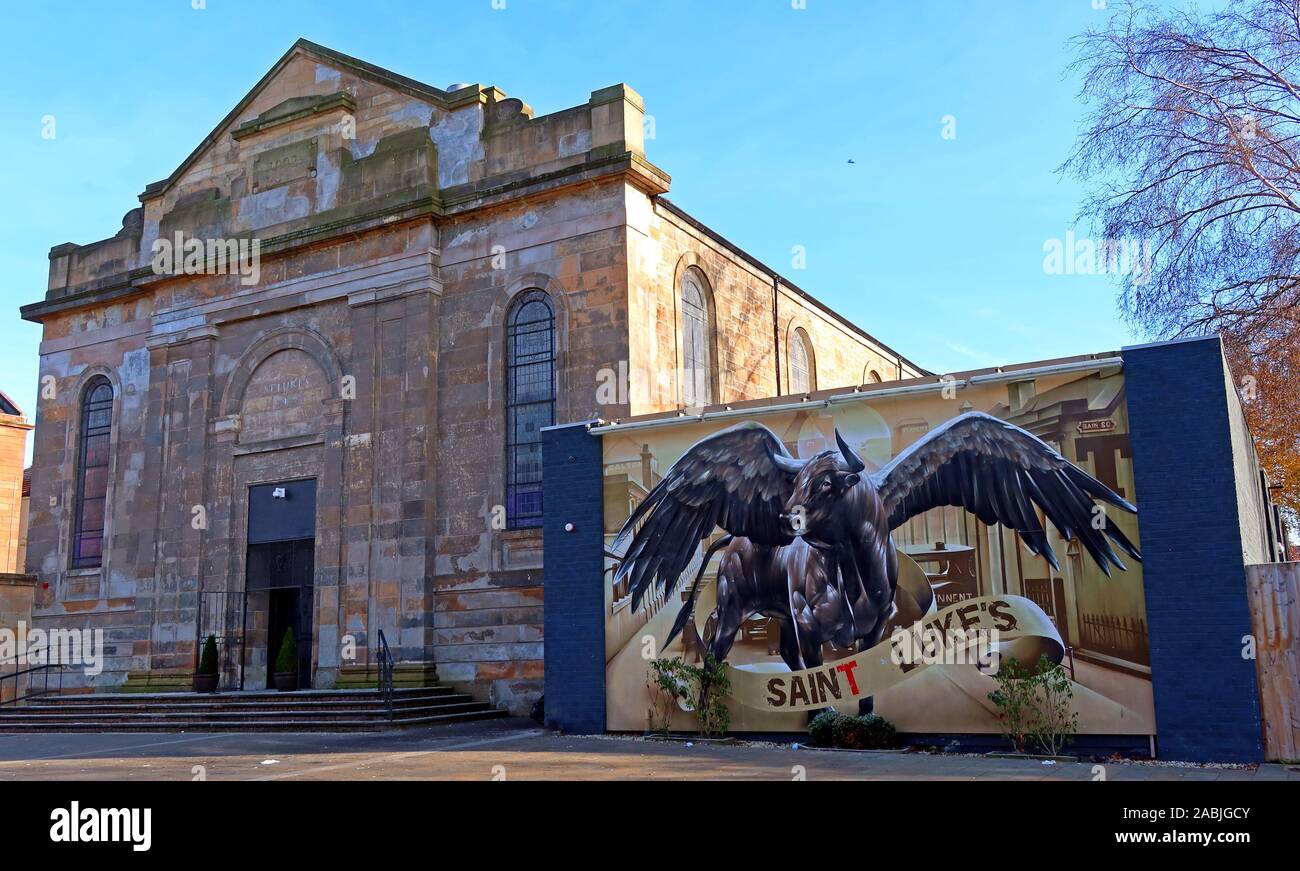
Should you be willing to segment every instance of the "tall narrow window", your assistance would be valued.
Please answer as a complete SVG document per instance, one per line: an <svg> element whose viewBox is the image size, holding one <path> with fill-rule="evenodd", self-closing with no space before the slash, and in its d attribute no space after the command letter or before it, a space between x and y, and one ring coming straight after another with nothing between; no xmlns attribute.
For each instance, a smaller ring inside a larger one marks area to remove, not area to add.
<svg viewBox="0 0 1300 871"><path fill-rule="evenodd" d="M98 377L90 381L84 390L81 411L72 564L72 568L93 568L101 566L105 526L107 489L109 476L113 391L107 379Z"/></svg>
<svg viewBox="0 0 1300 871"><path fill-rule="evenodd" d="M519 297L507 318L506 353L507 373L506 398L507 420L506 493L507 524L511 529L541 526L543 502L541 429L554 423L555 379L554 317L549 297L542 290L528 290Z"/></svg>
<svg viewBox="0 0 1300 871"><path fill-rule="evenodd" d="M790 371L790 392L794 394L809 393L815 390L815 374L813 366L813 356L808 335L803 328L797 328L792 335L789 349Z"/></svg>
<svg viewBox="0 0 1300 871"><path fill-rule="evenodd" d="M689 272L683 277L681 297L682 306L683 376L682 402L686 407L697 407L712 404L711 387L712 381L708 345L708 310L704 293L697 278Z"/></svg>

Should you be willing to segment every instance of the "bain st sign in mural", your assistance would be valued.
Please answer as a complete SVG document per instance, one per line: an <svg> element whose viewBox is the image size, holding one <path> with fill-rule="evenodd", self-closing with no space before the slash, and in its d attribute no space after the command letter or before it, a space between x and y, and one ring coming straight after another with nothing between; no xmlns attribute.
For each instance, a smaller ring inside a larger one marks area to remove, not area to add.
<svg viewBox="0 0 1300 871"><path fill-rule="evenodd" d="M991 672L1008 656L1030 663L1044 655L1068 669L1081 732L1114 735L1155 733L1123 376L1112 369L1051 375L1013 385L970 385L954 401L938 391L754 413L739 421L691 422L605 433L604 445L607 727L616 730L644 730L651 699L649 659L664 657L699 663L706 653L729 664L733 731L801 730L810 711L832 707L850 713L874 709L908 732L997 733ZM681 711L673 727L692 728L689 712Z"/></svg>

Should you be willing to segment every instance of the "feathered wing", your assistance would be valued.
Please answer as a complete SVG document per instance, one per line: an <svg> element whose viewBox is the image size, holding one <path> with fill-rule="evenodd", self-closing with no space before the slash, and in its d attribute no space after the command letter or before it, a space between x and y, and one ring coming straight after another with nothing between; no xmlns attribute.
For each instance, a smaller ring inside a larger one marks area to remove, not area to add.
<svg viewBox="0 0 1300 871"><path fill-rule="evenodd" d="M629 576L634 610L653 582L670 594L696 555L699 544L717 527L760 544L773 545L788 544L793 540L780 529L780 515L792 489L793 473L778 465L778 457L789 466L796 463L776 436L763 425L749 421L708 436L694 445L677 461L628 518L614 543L615 549L631 535L631 540L615 577L616 583Z"/></svg>
<svg viewBox="0 0 1300 871"><path fill-rule="evenodd" d="M1126 569L1111 546L1111 540L1138 562L1142 556L1121 530L1095 510L1094 498L1135 514L1137 509L1028 431L985 413L973 412L962 415L930 432L872 476L888 515L891 530L924 511L941 506L963 507L987 524L1000 523L1017 531L1031 551L1046 558L1054 568L1060 568L1034 507L1040 508L1067 541L1076 537L1108 576L1110 564Z"/></svg>

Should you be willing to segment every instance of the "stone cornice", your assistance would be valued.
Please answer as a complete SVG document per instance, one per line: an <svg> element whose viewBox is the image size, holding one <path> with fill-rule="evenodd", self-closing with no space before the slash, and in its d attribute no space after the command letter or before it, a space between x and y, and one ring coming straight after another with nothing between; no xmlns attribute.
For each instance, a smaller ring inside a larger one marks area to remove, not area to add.
<svg viewBox="0 0 1300 871"><path fill-rule="evenodd" d="M339 92L331 95L315 97L298 97L287 100L235 128L231 133L232 138L239 141L259 133L305 118L337 110L349 113L355 111L355 101L349 92Z"/></svg>
<svg viewBox="0 0 1300 871"><path fill-rule="evenodd" d="M443 205L446 214L462 214L493 207L508 201L555 191L578 184L620 174L649 195L666 193L671 177L643 158L629 151L526 178L493 184L491 178L479 183L449 189L443 192Z"/></svg>
<svg viewBox="0 0 1300 871"><path fill-rule="evenodd" d="M668 175L638 155L629 152L593 161L588 161L540 175L492 185L490 181L448 189L440 200L432 196L405 202L397 206L314 225L277 236L259 239L262 256L286 253L333 238L349 236L407 221L442 217L449 214L461 215L498 206L514 199L551 194L572 186L622 176L630 183L649 194L664 193L670 180ZM148 290L158 283L186 277L155 273L151 267L146 266L105 278L93 286L50 300L45 300L20 307L23 320L39 322L53 314L120 300Z"/></svg>
<svg viewBox="0 0 1300 871"><path fill-rule="evenodd" d="M350 265L344 268L295 276L258 287L177 308L158 308L149 318L42 341L39 351L42 355L60 353L99 342L117 341L132 335L151 349L197 342L215 338L220 325L338 299L346 299L351 294L365 292L352 289L359 282L369 282L378 289L408 288L410 292L442 293L435 274L439 256L437 247Z"/></svg>
<svg viewBox="0 0 1300 871"><path fill-rule="evenodd" d="M351 293L347 296L348 306L355 307L376 304L420 294L429 294L435 296L442 296L442 283L434 278L414 283L406 283Z"/></svg>
<svg viewBox="0 0 1300 871"><path fill-rule="evenodd" d="M217 327L208 325L193 328L175 333L154 333L147 338L145 344L147 348L151 350L168 346L178 346L206 340L215 340L219 334Z"/></svg>

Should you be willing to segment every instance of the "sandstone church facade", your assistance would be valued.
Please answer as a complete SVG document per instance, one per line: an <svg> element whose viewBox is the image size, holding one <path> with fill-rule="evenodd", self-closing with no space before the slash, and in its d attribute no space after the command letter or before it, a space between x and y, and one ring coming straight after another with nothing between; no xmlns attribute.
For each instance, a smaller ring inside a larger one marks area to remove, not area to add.
<svg viewBox="0 0 1300 871"><path fill-rule="evenodd" d="M164 690L188 687L200 640L219 638L224 687L264 688L278 638L290 627L300 640L300 682L318 687L374 685L373 650L382 631L405 683L442 679L519 713L542 691L541 429L547 425L730 403L926 373L667 201L670 177L645 157L643 100L625 84L596 90L585 103L543 117L495 87L464 85L441 90L300 39L168 179L148 185L114 237L51 249L48 292L21 315L43 325L26 568L38 577L33 623L106 630L103 673L76 679L86 689ZM236 269L226 251L252 250L253 271ZM158 258L176 240L171 263Z"/></svg>

